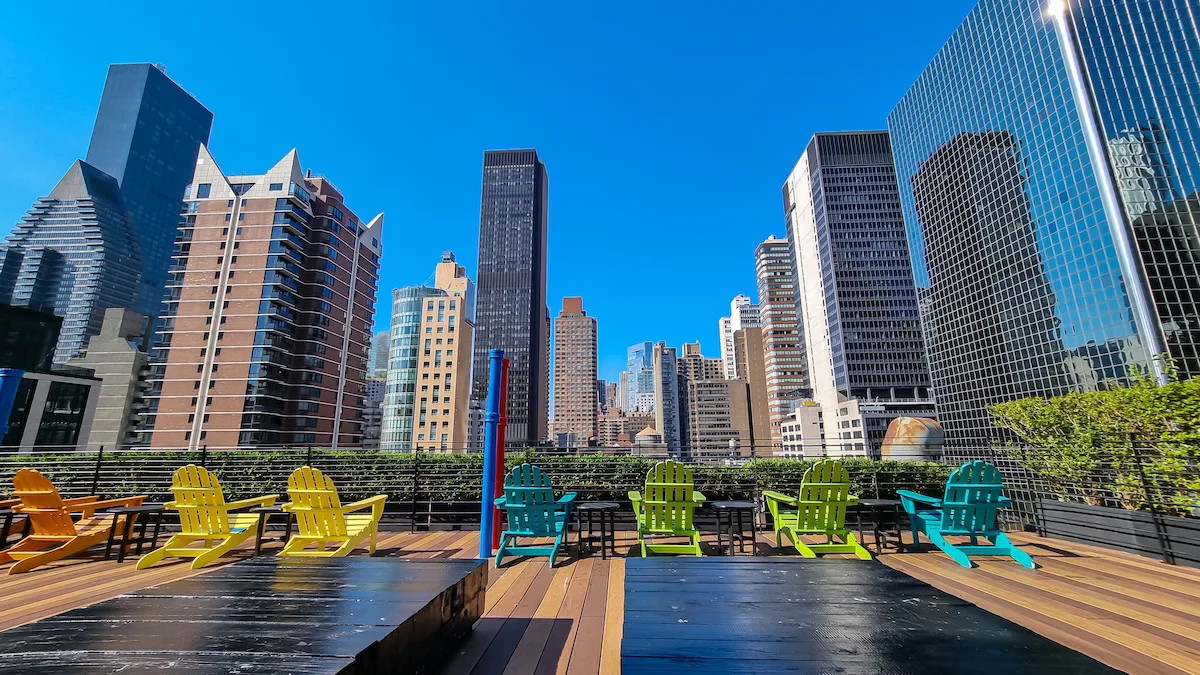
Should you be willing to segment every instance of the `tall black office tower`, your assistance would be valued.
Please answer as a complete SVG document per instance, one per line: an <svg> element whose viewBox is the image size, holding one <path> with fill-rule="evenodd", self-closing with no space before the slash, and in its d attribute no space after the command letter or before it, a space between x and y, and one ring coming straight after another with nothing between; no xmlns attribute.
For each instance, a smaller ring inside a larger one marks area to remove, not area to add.
<svg viewBox="0 0 1200 675"><path fill-rule="evenodd" d="M142 63L110 65L86 158L87 163L116 179L137 236L142 261L140 286L134 310L152 316L159 314L186 187L192 178L200 145L208 142L213 117L211 112L169 78L161 67Z"/></svg>
<svg viewBox="0 0 1200 675"><path fill-rule="evenodd" d="M503 349L509 361L506 444L524 445L545 440L548 434L548 333L546 296L548 176L534 149L485 151L481 203L476 318L472 397L482 402L487 397L489 349Z"/></svg>

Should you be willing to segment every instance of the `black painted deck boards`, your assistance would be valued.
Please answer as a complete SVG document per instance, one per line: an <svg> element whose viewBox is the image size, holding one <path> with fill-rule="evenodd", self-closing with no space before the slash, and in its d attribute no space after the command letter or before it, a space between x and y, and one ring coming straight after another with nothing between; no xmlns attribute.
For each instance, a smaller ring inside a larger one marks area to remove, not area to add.
<svg viewBox="0 0 1200 675"><path fill-rule="evenodd" d="M406 669L438 667L438 651L457 643L483 611L487 564L471 560L409 560L394 558L291 559L272 557L248 560L193 577L156 586L0 633L0 673L129 673L170 671L184 673L373 673L406 663ZM422 663L426 654L432 656L430 664Z"/></svg>
<svg viewBox="0 0 1200 675"><path fill-rule="evenodd" d="M877 562L836 559L732 559L651 557L626 560L624 632L620 656L624 675L685 673L689 675L712 673L824 673L906 675L952 673L1011 675L1053 673L1094 675L1117 672L1099 662Z"/></svg>

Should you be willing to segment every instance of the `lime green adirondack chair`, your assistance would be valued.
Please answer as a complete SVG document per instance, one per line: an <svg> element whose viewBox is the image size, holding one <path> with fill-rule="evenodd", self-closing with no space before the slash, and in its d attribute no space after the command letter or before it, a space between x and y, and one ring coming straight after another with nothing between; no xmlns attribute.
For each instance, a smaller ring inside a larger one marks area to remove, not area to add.
<svg viewBox="0 0 1200 675"><path fill-rule="evenodd" d="M1011 499L1003 496L1003 476L995 466L981 459L962 464L949 475L943 499L937 499L905 490L896 491L911 521L914 548L919 544L919 533L923 531L932 543L964 567L973 567L969 555L1009 556L1027 568L1035 569L1036 565L1028 554L1016 547L997 526L997 511L1011 503ZM953 545L946 539L946 535L970 537L970 545ZM992 541L994 545L978 545L979 536ZM929 505L929 509L919 508L918 504Z"/></svg>
<svg viewBox="0 0 1200 675"><path fill-rule="evenodd" d="M498 568L506 555L548 556L552 568L567 531L571 508L577 495L572 491L555 500L550 477L542 472L539 467L528 464L522 464L512 469L505 477L504 496L495 499L495 505L505 510L507 517L507 526L500 536L500 543L495 562ZM528 538L554 537L553 544L540 546L516 546L517 537Z"/></svg>
<svg viewBox="0 0 1200 675"><path fill-rule="evenodd" d="M790 540L803 557L812 558L818 553L852 553L861 559L868 560L872 557L857 541L850 529L845 526L846 508L857 503L857 497L850 494L850 477L844 466L838 460L826 459L815 462L805 473L798 496L793 497L774 491L764 491L763 495L772 516L778 548L782 545L783 536ZM824 544L806 544L799 535L825 536L826 540Z"/></svg>
<svg viewBox="0 0 1200 675"><path fill-rule="evenodd" d="M700 543L700 533L693 523L693 513L705 500L704 495L693 490L694 486L693 473L691 469L672 460L656 464L648 473L645 486L645 499L638 491L630 491L628 495L637 518L639 540L643 558L648 552L690 554L701 556ZM646 544L647 536L689 537L690 542L686 544Z"/></svg>

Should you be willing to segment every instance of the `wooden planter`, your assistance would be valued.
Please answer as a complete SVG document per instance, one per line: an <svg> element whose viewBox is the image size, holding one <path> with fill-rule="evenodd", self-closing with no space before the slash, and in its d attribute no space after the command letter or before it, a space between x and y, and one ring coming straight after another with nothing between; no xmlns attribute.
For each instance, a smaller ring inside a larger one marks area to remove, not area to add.
<svg viewBox="0 0 1200 675"><path fill-rule="evenodd" d="M1152 514L1147 511L1133 511L1124 509L1042 499L1038 501L1038 523L1040 532L1045 535L1083 543L1097 545L1155 558L1164 559L1164 553L1177 564L1200 567L1200 519Z"/></svg>

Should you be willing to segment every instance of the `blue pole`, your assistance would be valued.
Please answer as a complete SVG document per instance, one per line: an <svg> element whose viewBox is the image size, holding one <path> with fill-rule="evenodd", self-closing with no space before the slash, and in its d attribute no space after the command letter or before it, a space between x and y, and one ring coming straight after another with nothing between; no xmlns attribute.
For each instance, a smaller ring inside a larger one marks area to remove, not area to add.
<svg viewBox="0 0 1200 675"><path fill-rule="evenodd" d="M489 351L489 381L487 405L484 417L484 457L482 481L480 541L479 551L481 559L491 558L492 553L493 510L495 497L495 479L496 475L498 430L500 415L501 366L504 355L503 350L493 349Z"/></svg>
<svg viewBox="0 0 1200 675"><path fill-rule="evenodd" d="M18 388L25 373L24 370L9 368L0 368L0 438L7 434L9 427L9 419L15 400Z"/></svg>

